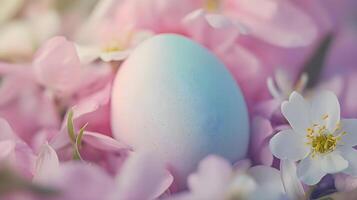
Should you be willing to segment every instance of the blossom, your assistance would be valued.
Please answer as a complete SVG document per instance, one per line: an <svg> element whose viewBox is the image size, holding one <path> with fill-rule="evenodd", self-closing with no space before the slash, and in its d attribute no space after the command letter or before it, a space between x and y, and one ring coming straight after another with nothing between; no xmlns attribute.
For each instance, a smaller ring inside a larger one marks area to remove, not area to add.
<svg viewBox="0 0 357 200"><path fill-rule="evenodd" d="M202 3L202 7L191 12L186 15L183 19L184 23L189 23L189 22L199 18L203 17L211 27L214 28L220 29L220 28L224 29L229 27L235 29L239 32L245 34L248 32L247 28L236 19L234 20L225 15L224 10L221 6L222 2L219 0L204 0Z"/></svg>
<svg viewBox="0 0 357 200"><path fill-rule="evenodd" d="M234 169L230 163L221 157L211 155L201 161L196 172L190 175L188 179L188 185L189 191L180 193L168 199L179 200L190 200L203 199L207 200L230 199L268 199L275 200L284 198L285 193L281 177L278 170L267 166L256 166L249 168L249 164L244 161L240 162L238 169Z"/></svg>
<svg viewBox="0 0 357 200"><path fill-rule="evenodd" d="M292 80L292 79L287 72L281 69L277 69L275 73L274 79L270 76L267 80L267 84L270 94L276 99L280 101L283 101L289 98L290 94L294 91L296 91L300 93L302 93L305 88L308 81L308 75L305 73L300 76L300 77L295 84Z"/></svg>
<svg viewBox="0 0 357 200"><path fill-rule="evenodd" d="M103 0L98 2L87 20L82 27L79 28L77 35L77 40L76 48L79 56L82 63L89 63L99 58L104 62L117 61L121 61L127 58L135 47L143 41L154 34L148 30L136 30L130 23L122 24L115 24L117 23L114 16L110 15L110 11L116 6L116 2L111 0Z"/></svg>
<svg viewBox="0 0 357 200"><path fill-rule="evenodd" d="M338 172L342 172L353 175L357 175L356 167L357 163L355 155L356 151L352 148L357 144L357 135L353 133L356 129L357 123L356 119L340 119L340 106L337 98L332 92L324 91L312 98L311 102L306 100L298 93L294 92L290 95L289 100L284 102L281 107L283 115L290 123L292 129L284 130L275 135L270 141L270 148L274 156L282 160L300 161L297 168L298 177L305 183L309 185L313 185L319 182L321 178L327 174L333 174Z"/></svg>

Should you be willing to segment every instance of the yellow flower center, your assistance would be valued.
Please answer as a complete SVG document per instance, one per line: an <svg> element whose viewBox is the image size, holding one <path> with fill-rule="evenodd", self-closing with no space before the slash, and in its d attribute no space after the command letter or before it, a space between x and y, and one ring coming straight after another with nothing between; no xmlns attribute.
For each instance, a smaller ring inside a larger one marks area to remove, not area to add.
<svg viewBox="0 0 357 200"><path fill-rule="evenodd" d="M203 6L206 11L210 12L214 12L219 10L220 6L220 0L206 0L204 6Z"/></svg>
<svg viewBox="0 0 357 200"><path fill-rule="evenodd" d="M311 154L313 158L316 154L323 154L331 152L335 150L340 141L342 137L342 136L346 134L346 132L341 132L338 134L335 133L341 130L339 123L334 131L335 132L330 132L326 127L325 125L314 124L313 126L307 129L307 134L306 136L308 141L307 143L311 148ZM330 117L327 115L323 115L321 119L326 120Z"/></svg>
<svg viewBox="0 0 357 200"><path fill-rule="evenodd" d="M103 51L109 53L123 50L122 46L117 43L112 43L108 45L103 48Z"/></svg>
<svg viewBox="0 0 357 200"><path fill-rule="evenodd" d="M313 136L310 138L311 142L311 147L313 152L322 154L326 153L331 152L336 148L339 138L334 136L333 134L323 134L321 135Z"/></svg>

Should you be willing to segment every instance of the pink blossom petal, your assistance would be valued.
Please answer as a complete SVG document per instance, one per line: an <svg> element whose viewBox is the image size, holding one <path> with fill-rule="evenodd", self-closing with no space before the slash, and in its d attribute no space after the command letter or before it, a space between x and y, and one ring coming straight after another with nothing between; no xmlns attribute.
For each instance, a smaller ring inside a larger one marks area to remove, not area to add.
<svg viewBox="0 0 357 200"><path fill-rule="evenodd" d="M86 131L84 133L83 140L90 145L95 148L106 151L116 151L127 150L131 148L129 146L114 139L108 136L98 133Z"/></svg>
<svg viewBox="0 0 357 200"><path fill-rule="evenodd" d="M199 196L203 199L219 199L223 196L222 192L226 190L230 182L233 170L231 164L227 161L217 156L212 155L205 158L200 162L197 172L189 176L188 181L188 185L191 191Z"/></svg>
<svg viewBox="0 0 357 200"><path fill-rule="evenodd" d="M256 0L239 0L241 1L231 0L226 3L225 7L230 15L239 19L242 23L247 25L254 35L272 44L287 47L294 47L305 46L312 43L317 38L317 28L309 15L293 3L289 1L279 0L262 1Z"/></svg>
<svg viewBox="0 0 357 200"><path fill-rule="evenodd" d="M51 90L62 93L69 94L73 92L77 88L79 84L82 80L81 71L80 61L76 51L75 45L67 40L63 37L54 37L46 42L37 52L34 59L33 64L34 71L38 82L42 84Z"/></svg>
<svg viewBox="0 0 357 200"><path fill-rule="evenodd" d="M57 174L59 169L59 161L56 153L54 149L48 144L44 144L41 149L36 161L35 171L33 180L36 182L40 183L44 183L48 182L51 178Z"/></svg>
<svg viewBox="0 0 357 200"><path fill-rule="evenodd" d="M8 160L12 156L10 155L14 152L16 143L12 140L3 140L1 141L0 142L0 162Z"/></svg>
<svg viewBox="0 0 357 200"><path fill-rule="evenodd" d="M59 189L61 193L59 195L55 200L108 200L110 196L114 190L114 182L112 178L103 170L95 165L91 165L84 162L72 161L65 163L61 164L59 170L58 174L49 181L48 185Z"/></svg>
<svg viewBox="0 0 357 200"><path fill-rule="evenodd" d="M122 169L117 177L117 199L126 200L138 199L143 200L151 200L156 198L162 194L168 189L171 184L173 180L173 176L165 169L164 163L163 163L155 157L150 154L144 153L135 153L131 155L122 168Z"/></svg>

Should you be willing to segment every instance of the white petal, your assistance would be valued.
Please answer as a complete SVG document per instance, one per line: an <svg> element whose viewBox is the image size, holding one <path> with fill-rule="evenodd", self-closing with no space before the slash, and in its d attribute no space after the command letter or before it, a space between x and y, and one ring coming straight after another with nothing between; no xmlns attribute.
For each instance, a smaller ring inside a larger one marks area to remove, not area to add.
<svg viewBox="0 0 357 200"><path fill-rule="evenodd" d="M276 134L270 141L270 148L273 155L282 160L287 159L294 161L297 161L302 159L306 157L310 151L309 147L305 144L304 137L301 135L296 133L291 129L287 129L289 130L284 130Z"/></svg>
<svg viewBox="0 0 357 200"><path fill-rule="evenodd" d="M11 156L13 152L14 154L16 144L15 141L11 140L4 140L0 141L0 162L6 160L10 158L11 160Z"/></svg>
<svg viewBox="0 0 357 200"><path fill-rule="evenodd" d="M76 50L79 57L81 63L83 64L87 64L91 62L92 62L98 58L99 58L100 53L100 49L95 46L87 46L76 44L75 43Z"/></svg>
<svg viewBox="0 0 357 200"><path fill-rule="evenodd" d="M297 170L295 162L287 160L281 160L280 165L281 174L283 183L286 193L290 200L291 199L303 199L304 196L305 198L305 193L302 185L300 181L297 176Z"/></svg>
<svg viewBox="0 0 357 200"><path fill-rule="evenodd" d="M305 136L306 130L310 125L309 118L309 105L306 101L299 93L295 92L293 92L290 96L288 101L283 102L281 109L284 116L289 122L293 129L298 133L304 134Z"/></svg>
<svg viewBox="0 0 357 200"><path fill-rule="evenodd" d="M306 184L309 185L314 185L318 183L322 178L322 177L326 175L327 174L323 171L322 171L320 162L321 162L318 157L311 158L311 155L300 162L297 167L297 174L300 180Z"/></svg>
<svg viewBox="0 0 357 200"><path fill-rule="evenodd" d="M120 61L125 59L130 55L131 51L132 50L124 50L122 51L107 52L103 52L100 54L100 58L104 61L106 62L113 61Z"/></svg>
<svg viewBox="0 0 357 200"><path fill-rule="evenodd" d="M56 176L59 170L59 161L56 153L54 149L48 144L44 144L41 149L37 159L36 162L35 172L33 180L36 182L45 183L52 178Z"/></svg>
<svg viewBox="0 0 357 200"><path fill-rule="evenodd" d="M226 160L220 157L214 155L210 155L205 158L199 163L197 171L188 177L188 186L190 190L196 194L198 194L204 199L217 199L221 196L223 191L227 188L231 180L233 172L231 164ZM219 173L216 172L219 171Z"/></svg>
<svg viewBox="0 0 357 200"><path fill-rule="evenodd" d="M343 136L342 137L342 143L345 145L349 146L353 146L357 145L357 119L345 119L341 120L341 125L342 131L346 132L347 133Z"/></svg>
<svg viewBox="0 0 357 200"><path fill-rule="evenodd" d="M256 166L251 168L248 170L248 174L255 180L258 185L256 192L263 191L265 192L265 196L264 199L271 200L279 199L279 197L283 196L284 192L284 189L281 178L280 173L277 169L261 165L260 166ZM249 199L257 199L252 197Z"/></svg>
<svg viewBox="0 0 357 200"><path fill-rule="evenodd" d="M335 151L321 157L321 168L324 172L332 174L339 172L346 169L348 166L348 161L346 160L339 154Z"/></svg>
<svg viewBox="0 0 357 200"><path fill-rule="evenodd" d="M212 26L214 28L224 28L228 27L233 26L233 25L230 19L223 15L219 14L206 14L205 17L210 26Z"/></svg>
<svg viewBox="0 0 357 200"><path fill-rule="evenodd" d="M167 171L164 163L156 157L149 153L145 152L136 152L131 154L122 167L121 172L116 176L117 186L117 193L113 195L118 198L115 199L132 199L149 200L154 199L163 194L169 187L173 181L173 176Z"/></svg>
<svg viewBox="0 0 357 200"><path fill-rule="evenodd" d="M328 91L323 91L314 96L311 103L311 117L312 123L321 124L327 125L326 126L326 128L332 132L336 129L336 127L340 120L340 105L336 95L332 92Z"/></svg>
<svg viewBox="0 0 357 200"><path fill-rule="evenodd" d="M186 15L183 19L183 22L186 23L187 23L196 19L204 15L205 13L206 12L202 9L199 9L195 10Z"/></svg>
<svg viewBox="0 0 357 200"><path fill-rule="evenodd" d="M357 150L353 148L344 147L346 148L341 148L341 154L348 162L348 166L343 172L352 176L357 177Z"/></svg>

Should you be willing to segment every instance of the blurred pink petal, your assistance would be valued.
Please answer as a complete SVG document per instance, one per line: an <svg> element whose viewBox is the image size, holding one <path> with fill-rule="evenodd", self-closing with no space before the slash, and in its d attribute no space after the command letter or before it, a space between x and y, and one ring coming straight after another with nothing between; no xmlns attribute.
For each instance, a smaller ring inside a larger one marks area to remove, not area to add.
<svg viewBox="0 0 357 200"><path fill-rule="evenodd" d="M140 153L133 153L125 163L117 177L117 188L116 199L127 200L132 200L136 199L145 200L152 200L158 197L164 193L169 187L173 181L173 176L165 169L165 165L159 160L154 156L150 154Z"/></svg>
<svg viewBox="0 0 357 200"><path fill-rule="evenodd" d="M188 179L188 187L198 196L203 199L215 199L224 196L224 192L228 186L233 170L230 163L223 159L217 156L209 156L201 161L198 167L198 171L194 174L190 175Z"/></svg>
<svg viewBox="0 0 357 200"><path fill-rule="evenodd" d="M268 146L269 146L267 140L273 135L274 131L270 121L268 119L258 116L253 118L252 127L252 134L250 147L251 147L250 151L251 157L255 163L271 166L273 162L273 157Z"/></svg>
<svg viewBox="0 0 357 200"><path fill-rule="evenodd" d="M77 90L78 84L82 81L81 70L80 61L75 48L74 44L68 41L63 37L54 37L46 42L36 53L35 58L33 62L34 71L36 78L38 82L46 87L50 90L61 93L68 94L72 93L76 88Z"/></svg>
<svg viewBox="0 0 357 200"><path fill-rule="evenodd" d="M35 171L33 179L35 182L42 183L47 183L51 178L51 177L55 176L59 169L59 161L56 153L54 149L47 143L45 143L42 147L36 161Z"/></svg>
<svg viewBox="0 0 357 200"><path fill-rule="evenodd" d="M131 148L129 146L114 139L108 136L98 133L93 132L85 131L83 136L83 140L94 148L95 148L106 151L114 151L127 150Z"/></svg>
<svg viewBox="0 0 357 200"><path fill-rule="evenodd" d="M107 200L114 190L114 181L107 173L97 166L82 162L75 161L71 161L66 163L61 164L59 169L58 174L49 181L48 185L56 188L60 190L60 194L52 199L59 200Z"/></svg>
<svg viewBox="0 0 357 200"><path fill-rule="evenodd" d="M294 47L305 46L313 42L317 36L317 28L310 16L292 2L280 0L271 0L262 2L258 0L239 0L241 1L232 0L227 2L225 8L230 15L239 19L242 23L247 25L252 32L252 34L272 44L287 47Z"/></svg>
<svg viewBox="0 0 357 200"><path fill-rule="evenodd" d="M14 152L16 143L14 141L10 140L1 140L0 143L0 163L4 161L4 160L13 159L11 158L10 157L13 152Z"/></svg>
<svg viewBox="0 0 357 200"><path fill-rule="evenodd" d="M118 26L121 26L129 24L138 29L148 29L158 33L167 32L179 32L183 29L180 25L182 18L190 12L198 8L198 2L189 0L183 0L179 1L173 0L125 0L120 4L118 5L116 20Z"/></svg>
<svg viewBox="0 0 357 200"><path fill-rule="evenodd" d="M335 180L335 186L338 191L342 192L346 192L355 190L357 187L357 178L352 176L340 173L334 176Z"/></svg>

